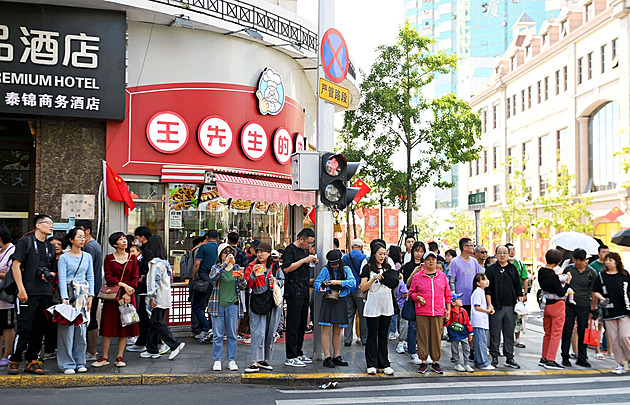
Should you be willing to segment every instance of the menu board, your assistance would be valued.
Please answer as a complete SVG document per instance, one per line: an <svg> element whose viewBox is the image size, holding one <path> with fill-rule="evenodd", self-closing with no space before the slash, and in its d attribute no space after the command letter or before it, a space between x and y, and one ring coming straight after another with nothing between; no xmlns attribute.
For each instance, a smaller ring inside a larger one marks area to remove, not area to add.
<svg viewBox="0 0 630 405"><path fill-rule="evenodd" d="M174 211L196 211L198 204L198 200L199 184L170 184L169 189L169 210Z"/></svg>

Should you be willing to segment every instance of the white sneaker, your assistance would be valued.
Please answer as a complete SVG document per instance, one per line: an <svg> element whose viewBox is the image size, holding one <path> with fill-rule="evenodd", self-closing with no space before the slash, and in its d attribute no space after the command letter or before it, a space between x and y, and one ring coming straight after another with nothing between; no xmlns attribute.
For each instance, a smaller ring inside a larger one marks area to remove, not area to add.
<svg viewBox="0 0 630 405"><path fill-rule="evenodd" d="M292 359L286 359L284 364L288 366L297 367L305 367L305 365L299 358L296 358Z"/></svg>
<svg viewBox="0 0 630 405"><path fill-rule="evenodd" d="M170 349L170 348L166 343L165 345L164 343L160 345L158 350L160 355L166 354Z"/></svg>
<svg viewBox="0 0 630 405"><path fill-rule="evenodd" d="M305 364L309 364L313 363L313 360L307 356L305 355L301 355L303 356L299 356L298 358L301 362Z"/></svg>
<svg viewBox="0 0 630 405"><path fill-rule="evenodd" d="M229 361L228 366L229 370L232 371L238 371L238 366L236 362L234 361Z"/></svg>
<svg viewBox="0 0 630 405"><path fill-rule="evenodd" d="M170 360L174 360L181 351L185 346L185 343L183 342L174 350L172 350L170 354L168 359Z"/></svg>
<svg viewBox="0 0 630 405"><path fill-rule="evenodd" d="M130 352L142 352L146 350L146 347L144 346L139 346L135 344L134 345L127 347L126 350Z"/></svg>
<svg viewBox="0 0 630 405"><path fill-rule="evenodd" d="M75 374L75 370L73 369L67 369L63 371L63 374L67 375L71 375Z"/></svg>
<svg viewBox="0 0 630 405"><path fill-rule="evenodd" d="M399 342L396 348L396 352L400 354L403 354L405 352L404 347L404 342Z"/></svg>
<svg viewBox="0 0 630 405"><path fill-rule="evenodd" d="M403 345L404 351L407 352L408 350L408 344L406 340Z"/></svg>
<svg viewBox="0 0 630 405"><path fill-rule="evenodd" d="M157 353L154 354L149 352L145 350L146 351L144 351L140 353L140 357L144 358L148 358L157 359L161 357L161 354Z"/></svg>
<svg viewBox="0 0 630 405"><path fill-rule="evenodd" d="M398 337L398 333L397 333L394 332L389 334L389 340L396 340Z"/></svg>
<svg viewBox="0 0 630 405"><path fill-rule="evenodd" d="M433 360L432 360L430 355L429 354L426 362L426 363L430 365L433 363Z"/></svg>
<svg viewBox="0 0 630 405"><path fill-rule="evenodd" d="M76 370L77 373L86 373L88 371L86 367L81 367Z"/></svg>
<svg viewBox="0 0 630 405"><path fill-rule="evenodd" d="M135 337L127 338L127 340L126 345L130 346L135 344L136 342L138 337L137 336Z"/></svg>
<svg viewBox="0 0 630 405"><path fill-rule="evenodd" d="M411 362L414 364L418 365L422 364L422 361L418 358L417 354L413 354L412 356L411 354Z"/></svg>
<svg viewBox="0 0 630 405"><path fill-rule="evenodd" d="M98 353L97 353L93 356L87 352L86 353L86 361L97 361L99 357L98 358Z"/></svg>
<svg viewBox="0 0 630 405"><path fill-rule="evenodd" d="M617 374L624 374L625 372L625 368L623 364L622 363L618 363L616 367L612 372L612 373Z"/></svg>
<svg viewBox="0 0 630 405"><path fill-rule="evenodd" d="M214 363L213 367L213 371L220 371L222 370L222 366L221 361L217 360Z"/></svg>
<svg viewBox="0 0 630 405"><path fill-rule="evenodd" d="M483 367L479 367L480 370L495 370L496 368L496 367L490 364L486 365L488 366Z"/></svg>
<svg viewBox="0 0 630 405"><path fill-rule="evenodd" d="M390 367L386 367L383 371L384 374L387 375L394 375L394 370Z"/></svg>
<svg viewBox="0 0 630 405"><path fill-rule="evenodd" d="M474 369L469 365L465 365L464 367L465 371L470 373L474 372Z"/></svg>
<svg viewBox="0 0 630 405"><path fill-rule="evenodd" d="M455 365L454 370L460 372L464 372L466 371L464 367L460 364L456 364L458 365Z"/></svg>
<svg viewBox="0 0 630 405"><path fill-rule="evenodd" d="M376 375L377 373L377 369L374 367L371 367L367 368L367 374L372 375Z"/></svg>

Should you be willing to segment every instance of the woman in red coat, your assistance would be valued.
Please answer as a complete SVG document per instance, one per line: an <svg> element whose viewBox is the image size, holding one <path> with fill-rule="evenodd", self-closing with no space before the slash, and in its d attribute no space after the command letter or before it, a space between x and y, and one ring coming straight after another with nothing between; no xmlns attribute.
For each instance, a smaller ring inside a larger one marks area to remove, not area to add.
<svg viewBox="0 0 630 405"><path fill-rule="evenodd" d="M137 257L126 252L128 241L123 232L116 232L109 236L109 244L116 249L115 253L107 255L104 260L104 273L106 284L110 286L118 286L125 291L121 298L124 303L131 303L135 308L136 304L134 294L138 282L139 272ZM111 338L118 338L118 351L115 363L117 367L127 366L122 356L126 345L127 338L139 335L139 328L137 323L122 328L118 302L112 301L103 301L102 315L100 326L100 334L102 338L103 355L96 362L92 363L92 367L102 367L110 364L108 356Z"/></svg>

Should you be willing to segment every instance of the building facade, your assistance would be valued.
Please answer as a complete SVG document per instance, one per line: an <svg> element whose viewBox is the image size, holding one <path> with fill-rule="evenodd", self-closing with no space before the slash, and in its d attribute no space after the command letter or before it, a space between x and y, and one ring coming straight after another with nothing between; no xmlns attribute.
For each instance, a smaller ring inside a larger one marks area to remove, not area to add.
<svg viewBox="0 0 630 405"><path fill-rule="evenodd" d="M611 221L605 217L616 207L624 213L628 211L627 174L623 172L621 158L617 153L630 144L628 132L630 114L628 40L629 29L628 6L623 1L587 0L563 9L558 17L545 23L538 32L524 24L515 27L513 40L505 53L495 64L493 76L487 81L487 87L471 99L472 109L480 111L482 122L481 154L479 159L470 163L463 174L469 193L484 191L490 212L496 212L513 180L512 171L516 168L524 173L525 181L532 200L546 193L549 184L555 184L559 165L566 165L570 174L575 175L574 194L592 198L592 203L588 208L593 217L594 234L608 244L612 235L630 225L627 213ZM521 245L526 257L533 250ZM545 215L539 209L536 215ZM610 245L612 249L620 249L615 245ZM543 253L540 248L537 257Z"/></svg>

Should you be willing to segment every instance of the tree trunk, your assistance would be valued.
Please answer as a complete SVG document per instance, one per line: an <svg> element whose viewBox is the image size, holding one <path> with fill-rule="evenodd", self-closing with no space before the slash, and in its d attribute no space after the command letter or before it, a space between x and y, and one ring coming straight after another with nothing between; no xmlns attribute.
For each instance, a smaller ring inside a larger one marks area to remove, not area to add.
<svg viewBox="0 0 630 405"><path fill-rule="evenodd" d="M407 207L407 230L411 230L412 226L413 218L413 206L411 184L412 169L411 166L411 141L407 135L407 176L406 193L407 199L406 203Z"/></svg>

